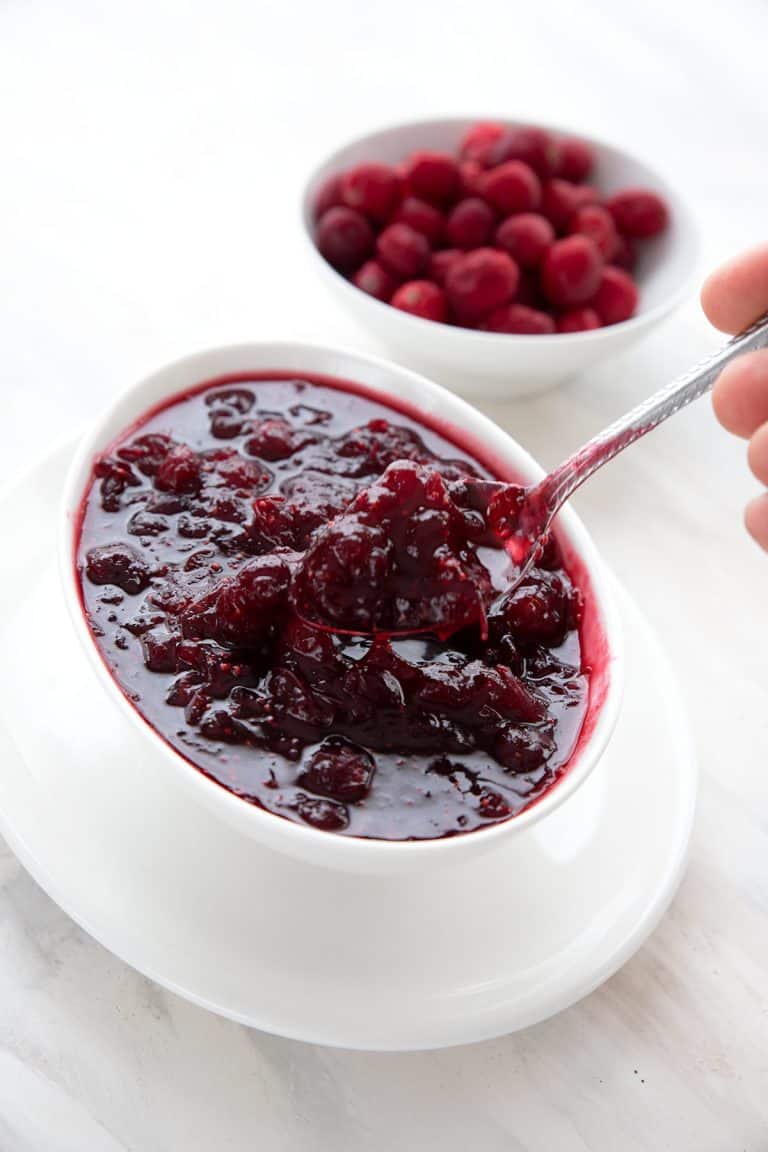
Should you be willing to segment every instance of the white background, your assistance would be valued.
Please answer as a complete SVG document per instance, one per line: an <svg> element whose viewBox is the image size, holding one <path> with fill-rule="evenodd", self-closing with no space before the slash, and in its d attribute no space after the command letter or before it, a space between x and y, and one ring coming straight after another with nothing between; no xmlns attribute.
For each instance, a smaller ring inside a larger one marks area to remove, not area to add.
<svg viewBox="0 0 768 1152"><path fill-rule="evenodd" d="M1 482L80 426L121 386L168 359L209 343L283 335L369 347L367 338L334 309L303 259L295 215L301 178L317 158L350 135L407 115L495 113L569 124L633 148L665 172L694 207L704 231L705 266L765 236L768 198L767 4L762 0L571 3L567 0L389 3L105 2L0 0L0 381L2 385ZM376 1056L313 1049L236 1028L155 989L88 940L36 889L7 851L0 853L0 1152L322 1150L536 1152L761 1152L768 1147L768 991L764 973L768 948L768 704L766 661L768 562L742 533L739 507L753 490L741 445L719 432L705 402L623 456L585 489L578 503L600 546L659 631L682 681L704 774L691 867L672 912L642 952L587 1002L521 1036L439 1054ZM716 343L693 301L642 345L548 398L492 407L492 413L547 464Z"/></svg>

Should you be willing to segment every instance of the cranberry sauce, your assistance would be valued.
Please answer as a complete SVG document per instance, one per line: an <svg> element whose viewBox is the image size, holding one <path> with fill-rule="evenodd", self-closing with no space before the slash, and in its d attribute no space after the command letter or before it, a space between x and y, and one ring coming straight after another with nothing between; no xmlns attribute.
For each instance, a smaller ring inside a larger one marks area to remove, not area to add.
<svg viewBox="0 0 768 1152"><path fill-rule="evenodd" d="M579 640L580 600L553 542L526 582L509 594L510 560L488 532L482 490L491 473L438 432L348 385L325 380L281 379L275 375L214 384L176 398L125 433L97 463L83 506L77 562L86 617L104 660L139 713L187 760L230 791L282 817L339 833L394 840L445 837L506 819L527 807L557 780L575 746L587 709L588 686ZM376 591L376 612L400 627L412 620L420 594L441 624L438 633L403 638L354 634L354 625L367 632L366 589ZM332 631L303 619L298 584L310 574L313 595L331 619L364 605L351 629ZM349 523L355 526L324 547L331 518ZM404 508L399 522L392 512L393 498Z"/></svg>

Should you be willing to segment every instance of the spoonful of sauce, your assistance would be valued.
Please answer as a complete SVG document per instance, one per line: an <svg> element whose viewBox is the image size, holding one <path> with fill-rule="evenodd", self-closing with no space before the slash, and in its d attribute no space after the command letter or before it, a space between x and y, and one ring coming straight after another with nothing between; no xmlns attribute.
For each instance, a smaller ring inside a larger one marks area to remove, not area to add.
<svg viewBox="0 0 768 1152"><path fill-rule="evenodd" d="M316 533L296 572L293 589L294 609L304 621L324 630L357 635L403 636L429 632L443 639L471 624L478 624L485 637L487 613L499 594L478 554L477 547L502 542L515 567L506 596L528 577L546 545L555 516L577 488L617 454L695 400L709 392L724 365L743 352L768 346L768 314L597 435L536 484L528 487L469 478L448 482L433 468L408 461L395 462L370 487L361 490L345 511Z"/></svg>

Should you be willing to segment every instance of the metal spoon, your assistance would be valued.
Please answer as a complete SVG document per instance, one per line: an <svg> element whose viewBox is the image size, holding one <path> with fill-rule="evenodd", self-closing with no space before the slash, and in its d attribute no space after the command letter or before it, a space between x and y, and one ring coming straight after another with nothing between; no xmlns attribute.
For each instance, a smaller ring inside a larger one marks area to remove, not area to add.
<svg viewBox="0 0 768 1152"><path fill-rule="evenodd" d="M596 471L623 450L695 400L710 392L718 375L729 362L745 352L768 347L768 312L739 334L591 439L536 485L515 491L505 486L490 502L505 523L502 529L508 548L521 565L509 588L514 588L523 580L541 554L554 519L566 501ZM504 499L509 507L502 511Z"/></svg>

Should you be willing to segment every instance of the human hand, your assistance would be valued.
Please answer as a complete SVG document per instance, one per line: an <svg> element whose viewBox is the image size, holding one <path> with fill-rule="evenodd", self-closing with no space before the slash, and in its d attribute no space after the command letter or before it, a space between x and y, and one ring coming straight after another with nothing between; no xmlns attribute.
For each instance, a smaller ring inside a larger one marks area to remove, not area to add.
<svg viewBox="0 0 768 1152"><path fill-rule="evenodd" d="M713 402L717 418L728 431L749 441L748 466L759 481L768 488L768 349L747 353L732 362L724 369L714 387ZM734 334L742 330L768 309L768 244L743 254L721 267L706 280L701 293L702 306L710 322L723 332ZM748 531L763 548L768 550L768 490L750 502L746 508L745 521Z"/></svg>

